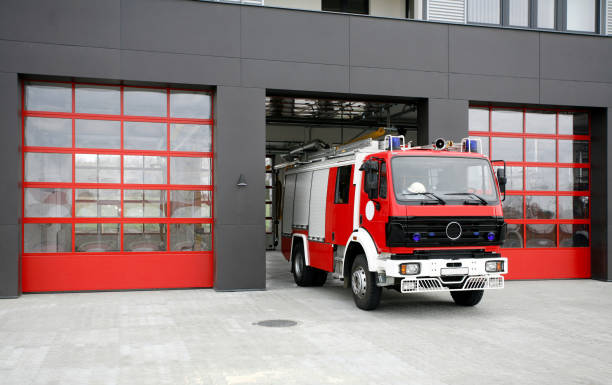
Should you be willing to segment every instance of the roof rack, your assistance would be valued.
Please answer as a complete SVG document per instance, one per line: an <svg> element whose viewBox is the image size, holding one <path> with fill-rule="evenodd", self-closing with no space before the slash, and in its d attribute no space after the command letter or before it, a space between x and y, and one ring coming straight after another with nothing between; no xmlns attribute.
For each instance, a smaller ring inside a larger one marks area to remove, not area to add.
<svg viewBox="0 0 612 385"><path fill-rule="evenodd" d="M350 155L360 150L369 148L373 150L378 150L379 148L378 141L374 141L372 138L368 138L362 140L347 144L337 146L327 149L320 150L312 153L304 153L301 158L297 158L292 161L288 161L274 166L275 171L276 170L300 164L305 164L337 157Z"/></svg>

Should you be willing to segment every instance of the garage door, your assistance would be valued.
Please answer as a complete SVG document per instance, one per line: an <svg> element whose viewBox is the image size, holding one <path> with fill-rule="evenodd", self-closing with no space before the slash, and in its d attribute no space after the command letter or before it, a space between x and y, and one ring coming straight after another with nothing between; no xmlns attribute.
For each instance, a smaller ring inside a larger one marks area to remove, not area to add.
<svg viewBox="0 0 612 385"><path fill-rule="evenodd" d="M212 95L208 92L166 88L46 82L24 82L22 89L23 175L22 283L24 292L189 287L208 287L213 285L213 215L212 130L213 124Z"/></svg>
<svg viewBox="0 0 612 385"><path fill-rule="evenodd" d="M489 107L475 107L470 107L469 120L470 136L482 138L483 146L492 160L501 159L507 161L508 192L503 207L508 229L503 254L509 258L509 278L590 278L590 115L588 111Z"/></svg>

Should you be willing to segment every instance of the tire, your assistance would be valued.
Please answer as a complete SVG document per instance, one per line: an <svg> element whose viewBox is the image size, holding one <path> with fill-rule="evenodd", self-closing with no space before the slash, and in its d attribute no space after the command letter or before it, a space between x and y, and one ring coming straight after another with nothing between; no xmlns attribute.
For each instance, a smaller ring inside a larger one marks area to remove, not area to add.
<svg viewBox="0 0 612 385"><path fill-rule="evenodd" d="M471 290L467 291L451 291L450 293L455 303L460 306L474 306L478 304L481 300L484 294L484 290Z"/></svg>
<svg viewBox="0 0 612 385"><path fill-rule="evenodd" d="M361 254L355 257L351 271L351 288L356 306L363 310L372 310L377 308L380 302L382 288L376 285L376 274L369 271L365 255Z"/></svg>
<svg viewBox="0 0 612 385"><path fill-rule="evenodd" d="M323 286L327 277L327 272L322 270L310 267L305 265L305 258L302 244L297 244L294 253L292 261L292 271L295 283L299 286L305 287L318 286Z"/></svg>

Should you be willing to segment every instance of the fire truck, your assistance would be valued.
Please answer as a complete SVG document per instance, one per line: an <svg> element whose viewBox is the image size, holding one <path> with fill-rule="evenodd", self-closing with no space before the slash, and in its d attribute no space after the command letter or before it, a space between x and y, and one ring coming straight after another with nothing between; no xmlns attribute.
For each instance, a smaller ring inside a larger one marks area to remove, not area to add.
<svg viewBox="0 0 612 385"><path fill-rule="evenodd" d="M459 145L439 138L431 145L415 147L405 143L404 137L387 135L381 142L372 139L307 154L276 166L284 176L282 203L281 248L284 256L289 262L295 283L300 286L323 286L330 272L351 288L356 306L367 311L379 306L383 286L404 293L449 292L457 305L473 306L479 303L486 289L500 289L504 287L504 275L508 270L507 260L500 253L506 230L501 205L506 183L505 164L495 172L490 161L482 153L482 145L478 139L466 138Z"/></svg>

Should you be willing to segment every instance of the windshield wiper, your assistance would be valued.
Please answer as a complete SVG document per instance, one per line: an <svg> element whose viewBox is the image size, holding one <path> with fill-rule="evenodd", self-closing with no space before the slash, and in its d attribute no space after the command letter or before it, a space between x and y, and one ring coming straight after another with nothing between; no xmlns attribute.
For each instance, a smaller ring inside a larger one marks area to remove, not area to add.
<svg viewBox="0 0 612 385"><path fill-rule="evenodd" d="M447 193L443 195L455 195L470 196L477 199L478 200L484 205L488 205L488 203L485 199L478 195L474 193L462 192L459 192L455 193Z"/></svg>
<svg viewBox="0 0 612 385"><path fill-rule="evenodd" d="M402 195L420 195L427 196L433 198L438 201L438 203L442 205L446 205L446 201L441 198L435 194L431 192L424 192L420 193L402 193Z"/></svg>

